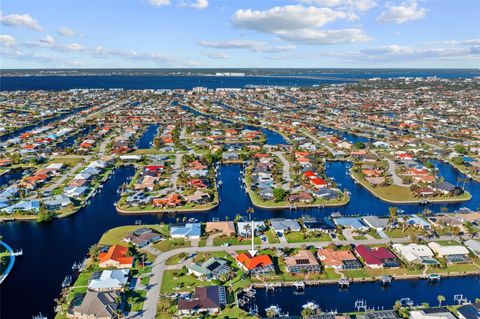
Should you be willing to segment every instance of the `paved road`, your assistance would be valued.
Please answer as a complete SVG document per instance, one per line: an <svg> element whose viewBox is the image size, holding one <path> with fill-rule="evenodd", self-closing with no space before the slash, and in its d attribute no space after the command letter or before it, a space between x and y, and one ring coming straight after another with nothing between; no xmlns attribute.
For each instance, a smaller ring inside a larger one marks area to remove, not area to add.
<svg viewBox="0 0 480 319"><path fill-rule="evenodd" d="M411 185L409 184L404 184L402 180L397 174L395 170L396 165L395 164L391 159L385 158L388 164L388 171L391 176L392 176L393 184L402 187L408 187Z"/></svg>
<svg viewBox="0 0 480 319"><path fill-rule="evenodd" d="M86 157L85 156L85 160L79 163L70 169L68 172L62 173L61 177L57 179L54 183L53 183L44 189L47 191L52 191L58 187L63 183L71 176L77 172L84 164L84 162L88 161L90 158L90 156Z"/></svg>
<svg viewBox="0 0 480 319"><path fill-rule="evenodd" d="M174 167L173 167L175 171L172 175L171 179L173 186L174 190L175 189L177 188L177 184L178 176L180 172L181 165L183 156L183 154L175 154L175 162Z"/></svg>
<svg viewBox="0 0 480 319"><path fill-rule="evenodd" d="M290 165L288 161L286 159L281 152L273 152L273 154L277 156L281 161L283 164L283 180L286 182L281 186L286 190L290 189L289 188L289 184L291 181L290 169Z"/></svg>

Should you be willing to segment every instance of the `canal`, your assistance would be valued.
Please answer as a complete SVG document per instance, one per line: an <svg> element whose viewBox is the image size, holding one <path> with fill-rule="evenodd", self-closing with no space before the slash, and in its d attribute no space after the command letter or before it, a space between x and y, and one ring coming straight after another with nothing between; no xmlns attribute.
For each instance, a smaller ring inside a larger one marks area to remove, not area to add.
<svg viewBox="0 0 480 319"><path fill-rule="evenodd" d="M384 287L378 282L352 283L348 289L342 289L337 285L333 284L329 285L307 286L304 292L298 293L294 287L286 287L270 291L263 289L257 289L256 302L260 315L265 316L265 308L274 305L279 305L283 312L299 316L303 305L310 301L316 303L322 311L355 312L355 302L362 299L366 301L367 307L381 310L392 309L395 301L404 298L410 298L417 306L424 302L432 306L438 306L437 296L442 294L445 298L444 304L455 305L454 295L461 294L471 302L480 296L480 276L471 277L458 277L442 278L439 282L433 283L427 280L397 280L392 282L391 286Z"/></svg>
<svg viewBox="0 0 480 319"><path fill-rule="evenodd" d="M219 178L222 182L219 192L221 201L218 207L210 211L200 213L133 216L124 216L117 213L113 205L118 199L117 189L134 174L134 167L124 167L116 169L114 175L106 182L102 191L92 200L90 204L71 217L44 224L38 224L34 222L21 222L0 224L0 233L13 249L23 249L24 256L19 258L10 276L1 286L1 294L0 313L6 318L28 318L40 311L52 315L54 304L53 300L60 291L63 278L70 273L72 264L82 260L91 245L97 242L103 233L108 229L124 225L134 224L136 220L141 220L146 224L163 222L170 223L183 216L196 218L202 221L218 218L223 220L227 215L232 221L237 214L243 214L252 204L241 184L241 164L219 166ZM391 204L380 201L362 187L354 183L347 173L350 163L342 162L327 163L326 173L352 193L352 201L344 207L295 210L282 209L276 210L256 209L253 216L257 220L275 217L296 218L306 214L317 216L327 216L336 210L346 214L363 214L386 215ZM278 303L292 313L299 310L302 304L311 299L320 303L323 307L336 309L343 312L342 307L351 307L356 299L364 297L365 288L379 290L378 283L354 284L349 291L338 291L336 285L330 285L308 288L306 294L309 298L295 296L288 288L277 291L278 297L273 297L260 291L258 297L259 309ZM369 306L382 306L388 308L400 297L409 297L418 302L431 301L440 293L451 299L451 295L458 292L470 296L474 291L478 292L478 278L466 277L442 280L438 286L427 286L425 281L396 281L391 288L380 290L376 297L368 300ZM438 212L443 205L452 210L464 207L475 209L479 202L479 183L470 182L465 185L472 192L473 200L460 204L430 205L427 207ZM463 175L449 165L439 162L435 162L442 176L449 181L454 181ZM408 213L416 213L424 208L419 205L398 205Z"/></svg>
<svg viewBox="0 0 480 319"><path fill-rule="evenodd" d="M16 137L23 133L33 130L51 123L55 121L58 121L63 119L70 115L72 115L82 111L90 107L90 105L86 105L88 106L83 106L75 109L75 110L69 112L63 113L57 116L52 117L44 120L42 120L37 123L33 125L20 128L14 131L4 135L0 136L0 142L3 142L8 140L8 139Z"/></svg>
<svg viewBox="0 0 480 319"><path fill-rule="evenodd" d="M158 124L151 124L142 135L138 141L137 146L138 149L150 149L152 146L153 141L158 132L159 126Z"/></svg>

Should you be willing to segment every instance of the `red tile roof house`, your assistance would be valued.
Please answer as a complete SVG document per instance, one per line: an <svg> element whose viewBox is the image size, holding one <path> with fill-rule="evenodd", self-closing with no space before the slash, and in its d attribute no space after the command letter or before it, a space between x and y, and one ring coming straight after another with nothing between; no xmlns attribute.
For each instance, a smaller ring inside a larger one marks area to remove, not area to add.
<svg viewBox="0 0 480 319"><path fill-rule="evenodd" d="M128 248L123 246L117 245L112 245L106 253L100 253L98 257L99 257L99 267L102 268L118 268L116 269L132 268L133 264L134 258L130 256L127 256Z"/></svg>
<svg viewBox="0 0 480 319"><path fill-rule="evenodd" d="M254 274L266 274L274 272L275 268L273 262L270 257L271 256L265 255L257 255L254 257L247 253L242 253L237 255L235 259L236 259L238 264L243 270L248 271Z"/></svg>
<svg viewBox="0 0 480 319"><path fill-rule="evenodd" d="M355 253L362 259L364 263L368 268L399 267L398 258L391 251L384 247L379 247L373 248L363 245L359 245L355 247Z"/></svg>
<svg viewBox="0 0 480 319"><path fill-rule="evenodd" d="M226 292L224 286L211 286L207 287L196 287L195 292L191 299L180 299L178 302L178 310L179 314L184 315L191 315L197 313L205 313L212 314L219 313L221 309L226 303Z"/></svg>

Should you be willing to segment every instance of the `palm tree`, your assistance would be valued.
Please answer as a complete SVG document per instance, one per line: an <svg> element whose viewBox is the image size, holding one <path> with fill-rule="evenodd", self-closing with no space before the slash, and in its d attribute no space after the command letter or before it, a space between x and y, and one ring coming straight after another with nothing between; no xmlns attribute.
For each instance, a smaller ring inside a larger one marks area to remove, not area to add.
<svg viewBox="0 0 480 319"><path fill-rule="evenodd" d="M439 295L438 294L437 299L439 303L439 307L441 307L442 303L443 302L445 301L445 297L443 295Z"/></svg>
<svg viewBox="0 0 480 319"><path fill-rule="evenodd" d="M254 213L254 208L252 207L249 207L246 211L248 215L249 213L249 220L251 220L251 214Z"/></svg>

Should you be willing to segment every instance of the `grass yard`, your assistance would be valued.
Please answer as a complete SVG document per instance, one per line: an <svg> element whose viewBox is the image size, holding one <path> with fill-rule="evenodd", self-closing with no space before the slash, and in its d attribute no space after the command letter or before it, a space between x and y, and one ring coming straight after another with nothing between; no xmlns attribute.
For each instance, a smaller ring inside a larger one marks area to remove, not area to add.
<svg viewBox="0 0 480 319"><path fill-rule="evenodd" d="M212 284L208 281L203 281L191 275L188 275L186 271L180 270L167 270L164 272L161 290L162 293L183 292L189 292L194 291L195 287L208 285Z"/></svg>
<svg viewBox="0 0 480 319"><path fill-rule="evenodd" d="M412 227L407 227L404 231L401 227L399 228L384 230L385 234L391 238L401 238L413 236L421 236L426 234L427 233L423 230L418 228Z"/></svg>
<svg viewBox="0 0 480 319"><path fill-rule="evenodd" d="M191 246L191 242L183 239L170 239L168 240L164 240L159 242L152 245L152 247L162 252L180 248L186 248Z"/></svg>
<svg viewBox="0 0 480 319"><path fill-rule="evenodd" d="M310 242L324 242L331 241L331 237L328 234L319 232L309 232L305 233L299 232L289 232L284 235L289 243Z"/></svg>
<svg viewBox="0 0 480 319"><path fill-rule="evenodd" d="M143 309L143 305L146 298L145 299L146 294L146 290L130 290L125 294L126 302L125 311L134 311L132 312L140 311Z"/></svg>
<svg viewBox="0 0 480 319"><path fill-rule="evenodd" d="M280 241L277 236L274 232L274 231L270 229L271 230L266 231L264 235L267 237L269 243L273 244L275 243L279 243Z"/></svg>
<svg viewBox="0 0 480 319"><path fill-rule="evenodd" d="M124 226L111 229L105 232L100 239L99 244L104 245L110 245L122 243L122 242L126 244L123 239L127 234L137 229L146 227L151 228L166 236L169 234L168 225L135 225L133 226Z"/></svg>

